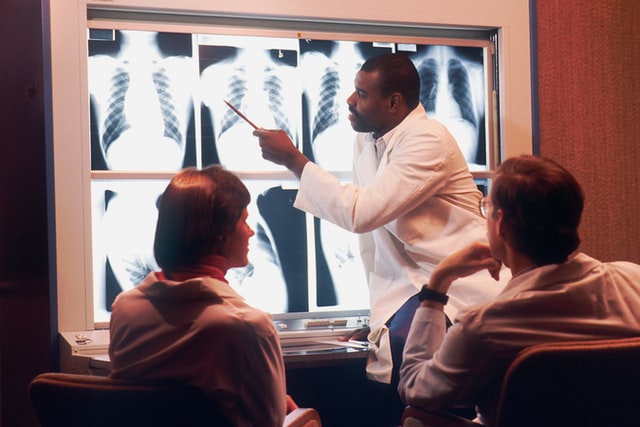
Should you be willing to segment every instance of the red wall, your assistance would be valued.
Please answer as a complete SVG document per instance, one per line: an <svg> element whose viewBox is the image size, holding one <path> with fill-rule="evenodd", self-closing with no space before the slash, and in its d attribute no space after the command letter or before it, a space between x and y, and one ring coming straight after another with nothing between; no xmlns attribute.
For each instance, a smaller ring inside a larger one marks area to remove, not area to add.
<svg viewBox="0 0 640 427"><path fill-rule="evenodd" d="M584 252L603 260L630 260L640 264L640 1L612 0L596 2L585 2L581 0L546 0L537 2L538 57L541 154L553 158L570 169L583 185L586 195L586 206L581 229Z"/></svg>

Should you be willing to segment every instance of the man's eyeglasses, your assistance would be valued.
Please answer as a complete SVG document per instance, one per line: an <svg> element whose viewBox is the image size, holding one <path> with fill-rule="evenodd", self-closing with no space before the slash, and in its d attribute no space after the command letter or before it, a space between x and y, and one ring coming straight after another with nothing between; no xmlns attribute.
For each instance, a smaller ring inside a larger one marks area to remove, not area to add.
<svg viewBox="0 0 640 427"><path fill-rule="evenodd" d="M479 202L479 207L480 213L483 218L487 219L489 214L489 206L491 206L491 202L489 198L485 197L482 197Z"/></svg>

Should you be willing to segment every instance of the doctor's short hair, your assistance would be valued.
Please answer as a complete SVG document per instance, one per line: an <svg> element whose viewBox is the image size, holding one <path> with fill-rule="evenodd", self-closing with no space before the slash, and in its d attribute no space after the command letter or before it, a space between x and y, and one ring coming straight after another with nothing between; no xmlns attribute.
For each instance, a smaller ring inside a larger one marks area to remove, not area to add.
<svg viewBox="0 0 640 427"><path fill-rule="evenodd" d="M494 215L499 208L503 211L501 233L506 242L518 251L529 257L538 265L544 265L565 262L570 254L578 248L580 241L578 230L584 205L584 194L580 185L568 170L549 159L528 155L523 155L505 160L497 169L490 192Z"/></svg>
<svg viewBox="0 0 640 427"><path fill-rule="evenodd" d="M366 60L359 70L367 72L379 72L379 78L378 80L380 92L383 96L387 96L394 92L400 92L411 110L419 104L420 82L420 78L417 70L414 64L408 55L400 53L389 53L375 56Z"/></svg>
<svg viewBox="0 0 640 427"><path fill-rule="evenodd" d="M193 167L184 169L174 176L160 198L154 244L154 255L159 266L165 271L171 272L179 268L194 265L204 256L218 253L227 236L234 231L237 223L251 199L250 193L239 178L219 165L214 165L199 170Z"/></svg>

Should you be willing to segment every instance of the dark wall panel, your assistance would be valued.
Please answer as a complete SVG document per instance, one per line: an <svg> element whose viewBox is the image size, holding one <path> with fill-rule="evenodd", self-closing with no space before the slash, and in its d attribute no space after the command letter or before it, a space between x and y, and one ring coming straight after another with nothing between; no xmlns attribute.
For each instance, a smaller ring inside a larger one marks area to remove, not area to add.
<svg viewBox="0 0 640 427"><path fill-rule="evenodd" d="M41 6L40 0L2 0L0 8L0 87L0 426L37 426L36 420L27 395L27 385L37 373L49 370L51 361L48 265L48 245L44 115Z"/></svg>

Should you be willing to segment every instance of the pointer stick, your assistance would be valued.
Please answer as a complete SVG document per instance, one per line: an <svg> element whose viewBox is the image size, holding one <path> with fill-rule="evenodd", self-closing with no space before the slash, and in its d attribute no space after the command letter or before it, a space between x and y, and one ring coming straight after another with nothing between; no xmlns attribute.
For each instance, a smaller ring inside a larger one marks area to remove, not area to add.
<svg viewBox="0 0 640 427"><path fill-rule="evenodd" d="M258 129L258 126L257 126L250 120L239 110L231 104L226 100L223 100L228 107L232 110L239 116L255 129Z"/></svg>

